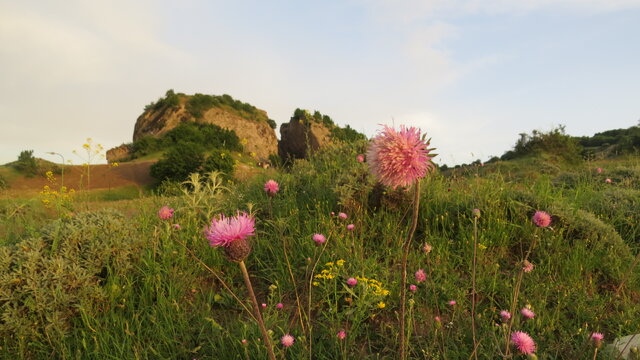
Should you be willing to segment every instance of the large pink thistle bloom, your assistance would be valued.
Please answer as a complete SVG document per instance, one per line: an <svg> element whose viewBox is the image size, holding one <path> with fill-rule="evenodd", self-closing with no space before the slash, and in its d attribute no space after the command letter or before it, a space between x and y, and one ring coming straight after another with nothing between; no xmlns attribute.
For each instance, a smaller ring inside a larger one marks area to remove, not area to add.
<svg viewBox="0 0 640 360"><path fill-rule="evenodd" d="M511 341L518 350L521 353L526 355L535 353L536 349L536 346L534 341L527 333L519 331L515 331L512 335Z"/></svg>
<svg viewBox="0 0 640 360"><path fill-rule="evenodd" d="M243 213L237 212L237 215L233 217L225 217L222 213L217 218L213 218L210 226L205 228L204 234L211 246L222 246L227 247L236 240L244 240L249 236L254 235L255 227L255 220L249 215L244 212Z"/></svg>
<svg viewBox="0 0 640 360"><path fill-rule="evenodd" d="M426 176L428 172L434 169L428 147L429 143L421 137L420 130L414 127L409 127L401 126L399 131L385 125L384 128L377 136L373 138L367 152L367 158L370 165L370 170L373 175L377 177L382 184L395 188L399 186L410 186L417 180Z"/></svg>
<svg viewBox="0 0 640 360"><path fill-rule="evenodd" d="M288 348L289 347L293 345L295 340L293 336L289 334L285 334L281 339L281 343L283 346Z"/></svg>

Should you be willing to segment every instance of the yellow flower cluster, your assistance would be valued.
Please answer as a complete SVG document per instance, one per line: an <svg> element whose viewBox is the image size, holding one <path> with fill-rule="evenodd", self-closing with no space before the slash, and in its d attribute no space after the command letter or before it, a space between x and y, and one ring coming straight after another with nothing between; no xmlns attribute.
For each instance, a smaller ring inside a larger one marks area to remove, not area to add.
<svg viewBox="0 0 640 360"><path fill-rule="evenodd" d="M363 283L373 289L373 294L377 296L387 296L390 294L390 290L384 289L381 282L377 280L364 277L356 277L359 283Z"/></svg>
<svg viewBox="0 0 640 360"><path fill-rule="evenodd" d="M345 260L341 259L340 259L335 262L328 262L325 264L326 268L322 270L320 274L317 274L313 277L316 279L333 279L336 277L337 273L339 267L343 267L346 262ZM317 286L317 282L315 282L314 286Z"/></svg>
<svg viewBox="0 0 640 360"><path fill-rule="evenodd" d="M59 191L54 190L48 185L44 185L42 190L39 193L41 197L41 201L45 207L49 208L55 204L60 204L58 205L69 203L71 199L75 192L73 189L68 190L66 186L62 186ZM56 184L56 179L52 171L47 171L45 174L47 180L52 186Z"/></svg>

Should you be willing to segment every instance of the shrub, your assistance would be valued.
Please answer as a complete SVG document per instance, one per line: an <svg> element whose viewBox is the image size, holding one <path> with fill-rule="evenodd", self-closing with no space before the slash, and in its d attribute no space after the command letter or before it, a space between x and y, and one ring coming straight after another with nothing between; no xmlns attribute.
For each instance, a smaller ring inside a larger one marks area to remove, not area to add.
<svg viewBox="0 0 640 360"><path fill-rule="evenodd" d="M179 95L175 93L173 89L169 89L165 94L165 98L160 98L155 102L153 102L145 106L145 111L154 110L159 110L163 108L173 108L179 105Z"/></svg>
<svg viewBox="0 0 640 360"><path fill-rule="evenodd" d="M519 138L516 143L513 150L505 153L500 159L507 160L543 153L552 154L570 162L575 162L581 160L581 147L576 139L570 136L565 133L565 127L561 125L548 132L542 132L537 130L533 130L532 134L521 133Z"/></svg>
<svg viewBox="0 0 640 360"><path fill-rule="evenodd" d="M8 182L0 173L0 190L3 190L9 187Z"/></svg>
<svg viewBox="0 0 640 360"><path fill-rule="evenodd" d="M33 156L33 150L23 150L18 157L18 161L14 163L14 168L19 171L23 173L28 177L34 177L38 172L38 166L36 160Z"/></svg>
<svg viewBox="0 0 640 360"><path fill-rule="evenodd" d="M276 129L277 127L277 125L275 121L271 119L267 119L267 122L269 126L273 129Z"/></svg>
<svg viewBox="0 0 640 360"><path fill-rule="evenodd" d="M142 242L130 236L130 231L123 216L113 211L101 211L93 213L82 213L72 218L59 219L44 227L40 236L27 239L13 247L5 246L0 248L0 335L11 348L21 344L33 346L38 342L45 343L56 349L71 331L73 319L81 315L91 317L97 315L107 298L103 285L110 279L121 276L131 269Z"/></svg>
<svg viewBox="0 0 640 360"><path fill-rule="evenodd" d="M182 181L186 179L190 174L199 170L204 160L204 150L202 146L198 144L187 142L181 142L169 150L160 161L151 166L150 174L159 181L165 180Z"/></svg>
<svg viewBox="0 0 640 360"><path fill-rule="evenodd" d="M331 129L331 135L332 139L341 141L349 143L364 140L366 140L366 136L360 133L352 128L348 125L343 128L336 126Z"/></svg>
<svg viewBox="0 0 640 360"><path fill-rule="evenodd" d="M223 173L228 177L232 177L234 166L234 161L232 157L230 152L223 150L217 149L212 151L208 157L207 157L202 166L202 172L208 172L217 171Z"/></svg>

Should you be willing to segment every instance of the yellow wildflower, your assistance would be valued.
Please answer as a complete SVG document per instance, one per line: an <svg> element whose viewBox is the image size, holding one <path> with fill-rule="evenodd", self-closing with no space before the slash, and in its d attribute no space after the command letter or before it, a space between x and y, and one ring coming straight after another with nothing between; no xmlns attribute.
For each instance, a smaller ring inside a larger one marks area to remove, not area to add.
<svg viewBox="0 0 640 360"><path fill-rule="evenodd" d="M380 301L377 305L377 307L380 309L382 309L386 307L386 304L385 303L381 301L381 303Z"/></svg>

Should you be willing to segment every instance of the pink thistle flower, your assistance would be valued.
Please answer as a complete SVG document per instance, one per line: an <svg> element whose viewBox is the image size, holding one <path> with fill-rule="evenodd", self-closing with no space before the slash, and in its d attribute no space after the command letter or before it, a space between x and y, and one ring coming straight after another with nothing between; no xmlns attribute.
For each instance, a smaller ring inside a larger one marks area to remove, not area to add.
<svg viewBox="0 0 640 360"><path fill-rule="evenodd" d="M528 260L524 260L523 264L523 268L522 268L525 273L529 273L534 270L534 265L530 262Z"/></svg>
<svg viewBox="0 0 640 360"><path fill-rule="evenodd" d="M338 217L340 217L342 219L347 219L348 217L348 215L346 213L342 212L341 211L338 215Z"/></svg>
<svg viewBox="0 0 640 360"><path fill-rule="evenodd" d="M424 282L426 279L426 274L424 270L422 269L420 269L415 272L415 278L418 283Z"/></svg>
<svg viewBox="0 0 640 360"><path fill-rule="evenodd" d="M454 300L451 300L447 303L451 306L454 306L458 303Z"/></svg>
<svg viewBox="0 0 640 360"><path fill-rule="evenodd" d="M472 210L472 213L473 217L478 218L480 218L481 214L480 210L476 208Z"/></svg>
<svg viewBox="0 0 640 360"><path fill-rule="evenodd" d="M262 308L266 308L267 306L267 304L265 303L263 303L261 304Z"/></svg>
<svg viewBox="0 0 640 360"><path fill-rule="evenodd" d="M534 341L527 333L519 331L515 331L512 335L511 341L520 353L527 355L528 354L532 354L536 351L536 346Z"/></svg>
<svg viewBox="0 0 640 360"><path fill-rule="evenodd" d="M411 284L409 287L409 290L413 292L416 292L417 290L417 286L415 284Z"/></svg>
<svg viewBox="0 0 640 360"><path fill-rule="evenodd" d="M441 323L442 319L441 321L441 317L437 316L435 316L434 319L437 323Z"/></svg>
<svg viewBox="0 0 640 360"><path fill-rule="evenodd" d="M608 178L604 181L607 183L612 183L613 181L609 178Z"/></svg>
<svg viewBox="0 0 640 360"><path fill-rule="evenodd" d="M525 307L520 310L521 315L527 319L531 319L535 317L535 313L531 310L529 308Z"/></svg>
<svg viewBox="0 0 640 360"><path fill-rule="evenodd" d="M511 313L510 312L506 310L503 310L499 313L502 320L504 322L508 321L511 317Z"/></svg>
<svg viewBox="0 0 640 360"><path fill-rule="evenodd" d="M601 347L602 343L603 338L604 340L604 335L601 333L597 332L593 332L590 337L596 347Z"/></svg>
<svg viewBox="0 0 640 360"><path fill-rule="evenodd" d="M363 154L358 154L356 157L357 161L361 163L365 161L365 158Z"/></svg>
<svg viewBox="0 0 640 360"><path fill-rule="evenodd" d="M264 190L269 196L273 196L279 191L279 187L278 183L271 179L267 181L264 186Z"/></svg>
<svg viewBox="0 0 640 360"><path fill-rule="evenodd" d="M246 339L242 339L241 342L244 346L245 345L247 344L247 340Z"/></svg>
<svg viewBox="0 0 640 360"><path fill-rule="evenodd" d="M332 211L330 214L332 215L330 216L335 216L335 212Z"/></svg>
<svg viewBox="0 0 640 360"><path fill-rule="evenodd" d="M597 173L602 173L603 169L599 167L596 169Z"/></svg>
<svg viewBox="0 0 640 360"><path fill-rule="evenodd" d="M285 334L281 339L281 343L283 346L288 348L289 347L293 345L295 340L293 336L289 334Z"/></svg>
<svg viewBox="0 0 640 360"><path fill-rule="evenodd" d="M180 230L181 228L182 227L178 224L173 224L172 227L177 230Z"/></svg>
<svg viewBox="0 0 640 360"><path fill-rule="evenodd" d="M547 213L543 211L536 211L532 218L532 220L537 226L542 227L547 227L550 225L551 221L551 216Z"/></svg>
<svg viewBox="0 0 640 360"><path fill-rule="evenodd" d="M410 186L417 180L426 176L434 168L428 148L429 142L424 140L418 128L401 126L399 131L385 125L383 130L371 141L367 154L371 172L382 184L395 188L399 186Z"/></svg>
<svg viewBox="0 0 640 360"><path fill-rule="evenodd" d="M278 303L276 306L276 308L280 310L281 309L283 309L284 305L282 303Z"/></svg>
<svg viewBox="0 0 640 360"><path fill-rule="evenodd" d="M356 285L357 283L357 279L356 279L352 277L351 277L346 281L347 285L348 285L352 287Z"/></svg>
<svg viewBox="0 0 640 360"><path fill-rule="evenodd" d="M166 220L172 218L174 214L174 209L170 208L167 206L162 206L158 212L158 217L163 220Z"/></svg>
<svg viewBox="0 0 640 360"><path fill-rule="evenodd" d="M355 226L354 224L349 224L346 226L347 230L352 231L354 230Z"/></svg>
<svg viewBox="0 0 640 360"><path fill-rule="evenodd" d="M428 244L430 243L425 243L423 247L423 250L425 254L429 254L432 250L433 249L432 245Z"/></svg>
<svg viewBox="0 0 640 360"><path fill-rule="evenodd" d="M340 330L337 334L337 338L340 340L344 340L346 337L347 336L345 330Z"/></svg>
<svg viewBox="0 0 640 360"><path fill-rule="evenodd" d="M211 246L221 246L228 247L234 242L238 240L244 240L249 236L253 236L255 229L255 220L249 214L237 212L237 215L233 217L225 217L222 213L217 218L213 218L210 226L205 228L205 235Z"/></svg>
<svg viewBox="0 0 640 360"><path fill-rule="evenodd" d="M317 245L321 245L321 244L325 243L326 239L324 235L317 233L312 236L313 241L316 242Z"/></svg>

